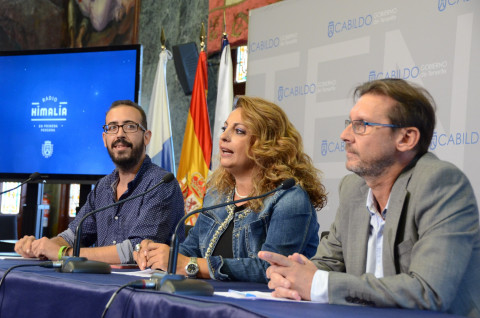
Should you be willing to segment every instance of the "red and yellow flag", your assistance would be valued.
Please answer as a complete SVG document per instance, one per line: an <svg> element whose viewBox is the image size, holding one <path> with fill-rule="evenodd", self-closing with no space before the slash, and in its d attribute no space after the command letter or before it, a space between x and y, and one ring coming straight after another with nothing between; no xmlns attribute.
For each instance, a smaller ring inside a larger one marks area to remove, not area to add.
<svg viewBox="0 0 480 318"><path fill-rule="evenodd" d="M185 202L185 212L187 213L202 207L204 197L206 190L206 180L210 167L212 148L212 141L207 104L208 79L207 74L207 59L205 51L201 51L199 56L194 83L190 107L183 142L181 155L177 174L177 178L181 186ZM194 225L197 218L195 215L186 220L186 224Z"/></svg>

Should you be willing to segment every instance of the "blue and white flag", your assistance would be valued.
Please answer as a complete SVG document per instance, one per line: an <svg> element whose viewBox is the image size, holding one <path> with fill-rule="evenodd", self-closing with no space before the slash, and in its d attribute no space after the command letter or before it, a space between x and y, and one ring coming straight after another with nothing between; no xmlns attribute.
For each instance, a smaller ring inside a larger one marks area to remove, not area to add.
<svg viewBox="0 0 480 318"><path fill-rule="evenodd" d="M159 56L159 61L153 86L147 119L148 123L148 127L152 132L152 136L149 144L147 147L147 153L151 158L153 162L166 170L171 172L176 176L173 143L171 129L168 94L166 80L166 65L168 60L172 58L171 52L163 49Z"/></svg>
<svg viewBox="0 0 480 318"><path fill-rule="evenodd" d="M213 131L212 154L212 172L219 164L219 141L222 130L221 130L231 111L233 106L233 70L230 47L226 34L224 36L222 46L222 52L220 61L218 81L216 107Z"/></svg>

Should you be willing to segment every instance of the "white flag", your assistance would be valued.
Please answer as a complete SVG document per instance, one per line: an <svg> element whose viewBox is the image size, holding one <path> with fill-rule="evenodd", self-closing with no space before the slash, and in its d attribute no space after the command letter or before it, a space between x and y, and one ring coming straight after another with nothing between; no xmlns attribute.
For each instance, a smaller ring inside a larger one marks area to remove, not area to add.
<svg viewBox="0 0 480 318"><path fill-rule="evenodd" d="M164 169L176 174L175 167L173 143L171 129L168 95L166 80L166 65L168 60L172 58L171 52L167 50L163 50L160 54L151 96L147 119L148 123L148 127L152 132L151 140L147 148L147 154L151 157L152 161Z"/></svg>
<svg viewBox="0 0 480 318"><path fill-rule="evenodd" d="M217 91L217 95L215 117L213 132L212 155L212 171L219 165L219 141L222 130L221 130L231 111L233 106L233 69L230 48L228 41L225 36L224 40L222 53L220 61Z"/></svg>

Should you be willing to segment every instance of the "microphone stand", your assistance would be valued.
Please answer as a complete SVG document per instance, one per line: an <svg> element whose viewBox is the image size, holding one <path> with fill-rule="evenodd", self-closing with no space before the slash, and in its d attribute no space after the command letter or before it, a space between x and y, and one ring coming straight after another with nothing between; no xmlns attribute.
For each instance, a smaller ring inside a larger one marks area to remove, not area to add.
<svg viewBox="0 0 480 318"><path fill-rule="evenodd" d="M75 234L75 238L73 246L73 256L63 258L64 262L62 267L58 270L61 272L68 273L88 273L111 274L111 268L109 264L102 262L89 260L84 257L80 257L80 241L82 233L82 225L85 219L92 215L123 203L145 195L155 189L162 184L171 182L174 178L173 173L169 173L164 176L162 180L154 186L146 191L136 195L124 199L104 207L92 211L83 216L77 226Z"/></svg>
<svg viewBox="0 0 480 318"><path fill-rule="evenodd" d="M184 215L178 223L172 236L170 249L169 252L169 259L167 273L160 281L160 286L156 288L161 291L182 295L189 295L212 296L214 291L213 286L205 281L193 279L188 279L183 275L177 275L176 273L178 254L178 244L177 233L180 226L185 220L192 215L206 211L229 205L265 197L279 190L285 190L295 186L295 181L292 177L285 180L280 186L270 191L260 195L222 203L216 205L195 210ZM152 274L152 278L155 278Z"/></svg>
<svg viewBox="0 0 480 318"><path fill-rule="evenodd" d="M6 190L2 192L0 192L0 195L2 195L9 192L14 190L25 184L29 182L34 181L40 177L41 177L39 173L37 172L33 172L29 177L29 178L22 182L20 184L13 188Z"/></svg>

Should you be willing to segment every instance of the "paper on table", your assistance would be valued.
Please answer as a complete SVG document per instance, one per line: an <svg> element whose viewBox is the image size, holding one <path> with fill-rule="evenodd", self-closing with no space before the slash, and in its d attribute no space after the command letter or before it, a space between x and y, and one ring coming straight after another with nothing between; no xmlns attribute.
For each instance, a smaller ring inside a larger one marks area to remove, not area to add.
<svg viewBox="0 0 480 318"><path fill-rule="evenodd" d="M214 292L215 295L226 297L245 299L257 300L262 299L260 300L265 300L294 302L298 302L300 301L284 298L277 298L272 296L271 292L249 291L242 291L230 290L227 292ZM301 301L304 302L306 301Z"/></svg>
<svg viewBox="0 0 480 318"><path fill-rule="evenodd" d="M157 274L166 273L163 271L152 269L147 269L140 271L127 271L129 272L123 271L115 271L115 269L112 269L112 273L115 274L127 275L132 276L145 277L150 278L153 273Z"/></svg>
<svg viewBox="0 0 480 318"><path fill-rule="evenodd" d="M2 255L0 255L0 260L30 260L34 261L41 260L38 258L28 258L22 257L18 254L14 253L8 253L8 256L7 253L2 253Z"/></svg>

